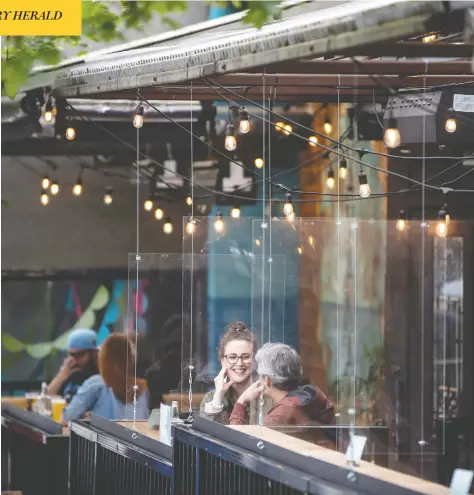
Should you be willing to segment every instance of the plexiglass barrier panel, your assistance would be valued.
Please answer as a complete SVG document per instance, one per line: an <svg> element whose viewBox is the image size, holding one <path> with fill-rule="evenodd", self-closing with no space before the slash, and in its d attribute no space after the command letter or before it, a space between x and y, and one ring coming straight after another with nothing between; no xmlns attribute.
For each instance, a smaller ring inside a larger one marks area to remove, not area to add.
<svg viewBox="0 0 474 495"><path fill-rule="evenodd" d="M192 381L193 403L199 405L200 414L227 424L234 403L244 389L256 378L253 362L254 355L266 336L261 330L261 305L265 307L265 324L271 310L275 313L274 324L281 336L285 319L285 256L276 256L272 282L266 280L263 286L261 276L263 261L262 257L253 252L252 219L242 219L224 218L218 219L222 224L216 226L216 218L196 218L192 229L188 228L190 219L184 219L184 235L183 244L185 251L183 269L183 314L193 320L189 322L189 332L184 336L183 347L194 369ZM214 381L220 374L223 386L231 397L223 414L206 413L206 403L213 399ZM229 333L231 341L239 341L243 349L235 348L233 342L227 342ZM183 376L183 384L187 384L189 376L188 371ZM192 347L194 351L192 359L188 349ZM186 394L184 386L181 393ZM232 362L236 354L236 363Z"/></svg>

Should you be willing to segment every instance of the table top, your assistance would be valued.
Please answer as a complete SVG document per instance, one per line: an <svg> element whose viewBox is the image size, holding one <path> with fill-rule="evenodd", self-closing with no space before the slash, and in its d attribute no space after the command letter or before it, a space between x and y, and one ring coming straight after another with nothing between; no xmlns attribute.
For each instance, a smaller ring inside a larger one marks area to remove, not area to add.
<svg viewBox="0 0 474 495"><path fill-rule="evenodd" d="M256 438L264 440L301 455L308 456L340 467L347 468L347 465L344 454L304 441L265 427L261 427L257 425L247 425L243 426L230 426L230 428L243 432ZM355 468L356 471L367 476L370 476L407 489L413 490L425 495L450 495L449 488L386 468L371 463L366 461L361 461L360 465Z"/></svg>
<svg viewBox="0 0 474 495"><path fill-rule="evenodd" d="M153 439L159 441L159 430L150 428L147 421L136 421L136 431L143 435ZM127 428L133 430L133 421L117 421L117 425L118 424Z"/></svg>

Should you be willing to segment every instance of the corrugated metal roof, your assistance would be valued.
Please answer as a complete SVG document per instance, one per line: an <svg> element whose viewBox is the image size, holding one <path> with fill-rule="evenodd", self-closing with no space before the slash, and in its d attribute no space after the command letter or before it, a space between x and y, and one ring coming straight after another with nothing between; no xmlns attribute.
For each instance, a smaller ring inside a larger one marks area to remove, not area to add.
<svg viewBox="0 0 474 495"><path fill-rule="evenodd" d="M224 73L241 72L254 67L266 66L284 61L325 55L371 43L408 37L425 33L435 15L447 13L451 2L415 2L408 0L366 0L346 3L337 7L328 8L267 24L262 29L246 28L217 33L202 33L184 40L143 49L118 53L92 60L75 67L59 71L54 83L56 94L67 97L94 94L183 82ZM462 9L474 7L474 1L462 2ZM460 2L456 2L452 7L461 8Z"/></svg>

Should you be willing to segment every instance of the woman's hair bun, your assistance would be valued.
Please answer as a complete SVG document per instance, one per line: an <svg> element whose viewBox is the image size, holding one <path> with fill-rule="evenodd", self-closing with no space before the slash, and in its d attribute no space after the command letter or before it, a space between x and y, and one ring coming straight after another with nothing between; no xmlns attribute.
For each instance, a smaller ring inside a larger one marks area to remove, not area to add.
<svg viewBox="0 0 474 495"><path fill-rule="evenodd" d="M246 333L250 333L250 331L246 325L242 322L237 322L232 324L228 325L227 330L227 332Z"/></svg>

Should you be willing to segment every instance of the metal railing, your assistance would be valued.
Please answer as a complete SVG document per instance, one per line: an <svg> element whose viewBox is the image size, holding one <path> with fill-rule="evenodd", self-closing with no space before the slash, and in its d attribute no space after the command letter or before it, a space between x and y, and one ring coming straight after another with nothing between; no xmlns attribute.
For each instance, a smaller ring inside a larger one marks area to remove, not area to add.
<svg viewBox="0 0 474 495"><path fill-rule="evenodd" d="M135 439L133 431L113 422L93 417L91 423L80 421L71 422L70 461L69 477L70 481L70 495L172 495L172 485L171 448L140 434Z"/></svg>

